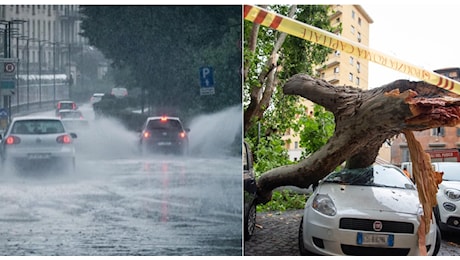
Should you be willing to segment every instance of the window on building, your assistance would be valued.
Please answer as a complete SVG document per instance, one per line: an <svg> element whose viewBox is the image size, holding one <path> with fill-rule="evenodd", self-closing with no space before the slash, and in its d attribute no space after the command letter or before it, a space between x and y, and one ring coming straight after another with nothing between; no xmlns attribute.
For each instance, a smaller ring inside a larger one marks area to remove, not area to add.
<svg viewBox="0 0 460 260"><path fill-rule="evenodd" d="M357 72L360 73L360 63L361 62L357 61L357 66L356 64L357 70Z"/></svg>
<svg viewBox="0 0 460 260"><path fill-rule="evenodd" d="M334 73L337 74L339 73L339 67L334 67Z"/></svg>
<svg viewBox="0 0 460 260"><path fill-rule="evenodd" d="M355 81L356 85L358 85L359 87L360 83L360 78L358 77L357 76Z"/></svg>
<svg viewBox="0 0 460 260"><path fill-rule="evenodd" d="M294 143L294 148L297 149L299 148L298 142L296 140Z"/></svg>
<svg viewBox="0 0 460 260"><path fill-rule="evenodd" d="M352 82L353 82L353 73L349 73L349 81Z"/></svg>
<svg viewBox="0 0 460 260"><path fill-rule="evenodd" d="M358 42L361 42L361 34L359 31L357 34L357 38Z"/></svg>
<svg viewBox="0 0 460 260"><path fill-rule="evenodd" d="M439 127L437 128L433 128L432 131L432 136L444 136L445 134L445 128L443 127Z"/></svg>
<svg viewBox="0 0 460 260"><path fill-rule="evenodd" d="M335 56L340 56L340 52L341 51L337 50L334 52Z"/></svg>
<svg viewBox="0 0 460 260"><path fill-rule="evenodd" d="M355 29L353 25L351 25L351 31L350 29L351 34L354 34L355 33Z"/></svg>
<svg viewBox="0 0 460 260"><path fill-rule="evenodd" d="M355 12L353 9L351 15L352 19L356 18L355 17Z"/></svg>
<svg viewBox="0 0 460 260"><path fill-rule="evenodd" d="M408 148L401 148L402 160L402 162L407 162L411 161L410 157L410 153Z"/></svg>
<svg viewBox="0 0 460 260"><path fill-rule="evenodd" d="M35 20L33 20L32 23L32 31L31 29L32 33L32 38L35 38L35 31L36 33L35 26Z"/></svg>
<svg viewBox="0 0 460 260"><path fill-rule="evenodd" d="M354 62L354 60L353 56L350 56L349 61L349 62L352 66Z"/></svg>
<svg viewBox="0 0 460 260"><path fill-rule="evenodd" d="M361 19L362 18L358 17L358 24L361 25Z"/></svg>

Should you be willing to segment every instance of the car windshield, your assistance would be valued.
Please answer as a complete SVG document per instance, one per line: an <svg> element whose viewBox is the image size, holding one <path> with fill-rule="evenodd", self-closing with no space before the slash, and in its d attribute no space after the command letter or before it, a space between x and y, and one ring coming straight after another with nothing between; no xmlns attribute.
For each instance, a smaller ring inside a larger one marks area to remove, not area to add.
<svg viewBox="0 0 460 260"><path fill-rule="evenodd" d="M74 109L75 105L72 103L66 102L62 102L61 104L60 102L59 109Z"/></svg>
<svg viewBox="0 0 460 260"><path fill-rule="evenodd" d="M24 120L20 121L16 121L12 127L12 134L28 134L32 135L39 134L47 134L64 133L65 131L63 126L61 122L57 120Z"/></svg>
<svg viewBox="0 0 460 260"><path fill-rule="evenodd" d="M170 119L166 120L162 120L158 119L159 120L150 120L147 127L149 130L160 129L165 129L178 130L182 129L180 122L176 120L172 120Z"/></svg>
<svg viewBox="0 0 460 260"><path fill-rule="evenodd" d="M408 178L404 176L402 172L394 167L377 165L376 165L365 168L351 169L346 169L332 173L325 178L324 182L334 183L338 183L348 185L372 186L379 187L390 187L406 189L415 189L415 187Z"/></svg>
<svg viewBox="0 0 460 260"><path fill-rule="evenodd" d="M439 166L439 171L440 171L444 172L443 177L442 179L446 181L460 181L460 163L440 163Z"/></svg>

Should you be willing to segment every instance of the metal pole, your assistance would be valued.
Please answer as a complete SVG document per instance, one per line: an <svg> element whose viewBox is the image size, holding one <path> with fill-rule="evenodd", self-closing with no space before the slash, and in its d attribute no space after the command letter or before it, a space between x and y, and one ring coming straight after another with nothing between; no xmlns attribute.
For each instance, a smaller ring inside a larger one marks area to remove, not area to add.
<svg viewBox="0 0 460 260"><path fill-rule="evenodd" d="M71 90L72 86L73 82L72 83L71 85L70 82L71 84L70 80L72 77L72 81L74 79L73 78L71 74L71 61L70 63L71 59L71 43L69 43L69 46L68 61L69 77L69 99L72 99Z"/></svg>
<svg viewBox="0 0 460 260"><path fill-rule="evenodd" d="M30 39L28 38L26 43L27 53L27 64L26 68L27 74L27 105L27 111L29 111L29 88L30 90L29 81L29 66L30 62L29 57L30 59L29 50L29 41Z"/></svg>
<svg viewBox="0 0 460 260"><path fill-rule="evenodd" d="M19 92L20 94L19 85L19 71L20 67L19 52L19 37L17 37L16 40L16 55L18 62L17 60L17 65L16 90L16 97L17 101L16 106L16 113L19 112L20 103L19 98Z"/></svg>
<svg viewBox="0 0 460 260"><path fill-rule="evenodd" d="M39 82L39 108L41 108L41 103L42 99L41 94L41 41L38 41L39 46L37 47L39 47L38 52L38 59L39 75L39 80L38 78Z"/></svg>
<svg viewBox="0 0 460 260"><path fill-rule="evenodd" d="M53 43L53 104L57 103L56 102L56 65L55 67L56 59L56 44L58 43Z"/></svg>

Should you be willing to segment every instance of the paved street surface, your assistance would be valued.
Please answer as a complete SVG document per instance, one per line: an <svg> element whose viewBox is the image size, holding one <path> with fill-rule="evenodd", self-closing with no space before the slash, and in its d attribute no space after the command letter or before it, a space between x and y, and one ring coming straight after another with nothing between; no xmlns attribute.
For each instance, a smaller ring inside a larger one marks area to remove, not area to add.
<svg viewBox="0 0 460 260"><path fill-rule="evenodd" d="M90 121L90 126L77 132L79 137L75 140L77 152L77 166L75 174L48 170L40 171L32 170L19 174L13 171L0 171L0 256L173 256L242 255L242 201L241 156L231 156L209 149L207 154L197 152L189 156L159 155L140 155L137 145L137 134L126 130L118 122L106 119L94 120L90 117L92 109L85 109ZM206 143L215 138L217 143L224 143L218 138L229 138L233 141L234 135L212 134L216 132L212 123L218 119L211 119L207 122L191 126L193 133L207 135L206 139L197 143L196 147L218 147ZM241 113L234 112L234 117L240 120ZM230 116L224 113L223 118L228 121ZM192 137L193 142L200 140ZM205 126L211 126L208 131Z"/></svg>
<svg viewBox="0 0 460 260"><path fill-rule="evenodd" d="M291 211L279 212L257 212L257 227L254 235L249 241L245 241L244 246L244 256L299 256L298 243L298 230L303 211L304 210L289 210ZM460 236L456 234L443 234L443 239L438 256L456 256L460 255Z"/></svg>

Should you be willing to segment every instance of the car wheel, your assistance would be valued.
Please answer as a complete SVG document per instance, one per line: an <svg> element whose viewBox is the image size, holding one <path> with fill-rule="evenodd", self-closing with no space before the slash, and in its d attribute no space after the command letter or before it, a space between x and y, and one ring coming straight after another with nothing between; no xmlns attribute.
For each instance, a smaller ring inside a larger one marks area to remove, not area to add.
<svg viewBox="0 0 460 260"><path fill-rule="evenodd" d="M438 225L436 228L436 238L435 247L433 252L433 256L436 256L438 253L440 249L441 245L442 236L441 235L441 231Z"/></svg>
<svg viewBox="0 0 460 260"><path fill-rule="evenodd" d="M244 239L246 241L250 239L253 235L255 231L256 221L256 214L257 216L256 209L256 204L254 200L253 202L252 202L247 215L245 218L245 222Z"/></svg>
<svg viewBox="0 0 460 260"><path fill-rule="evenodd" d="M300 255L305 256L313 256L316 255L306 249L304 245L303 234L303 218L302 216L299 227L298 239L298 243Z"/></svg>

